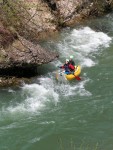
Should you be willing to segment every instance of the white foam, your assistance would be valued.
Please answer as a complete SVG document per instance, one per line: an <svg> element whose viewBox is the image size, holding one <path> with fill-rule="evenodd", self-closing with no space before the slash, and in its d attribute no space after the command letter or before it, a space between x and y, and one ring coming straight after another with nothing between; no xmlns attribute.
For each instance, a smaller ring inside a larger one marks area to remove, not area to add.
<svg viewBox="0 0 113 150"><path fill-rule="evenodd" d="M8 113L12 115L13 114L15 115L16 113L17 116L24 113L24 115L27 113L32 113L36 112L40 113L40 110L45 107L47 103L54 103L52 104L57 105L58 99L59 99L59 95L55 92L53 86L52 87L52 82L49 78L45 79L47 78L41 78L40 81L41 84L29 84L31 85L25 84L22 88L22 95L23 99L25 96L25 98L22 102L14 104L16 105L14 106L12 106L12 105L6 108L3 108L2 113L5 112L3 113ZM48 84L45 83L49 82L48 83Z"/></svg>
<svg viewBox="0 0 113 150"><path fill-rule="evenodd" d="M28 142L32 143L35 143L39 141L40 141L41 138L40 137L36 137L34 138Z"/></svg>
<svg viewBox="0 0 113 150"><path fill-rule="evenodd" d="M85 85L88 84L86 83L90 81L87 79L83 81L81 81L73 86L70 86L69 91L64 95L67 96L74 95L87 96L91 96L92 95L89 91L85 89Z"/></svg>
<svg viewBox="0 0 113 150"><path fill-rule="evenodd" d="M75 48L82 51L89 53L94 51L98 51L98 49L100 46L107 47L108 47L112 39L106 34L102 32L97 32L93 30L88 27L85 27L85 28L77 30L75 29L72 31L71 36L72 38L76 39L76 43Z"/></svg>
<svg viewBox="0 0 113 150"><path fill-rule="evenodd" d="M38 84L25 85L23 88L24 92L27 92L28 96L28 99L27 97L26 101L29 107L34 110L31 111L35 110L34 111L40 107L45 106L45 103L48 101L52 101L56 104L58 100L58 98L59 98L57 93L54 90L53 85L53 81L51 79L47 78L40 78L40 85Z"/></svg>
<svg viewBox="0 0 113 150"><path fill-rule="evenodd" d="M89 91L85 89L86 84L89 82L89 79L85 78L87 79L83 80L83 77L81 81L76 81L76 78L75 80L75 84L73 85L69 83L71 82L66 81L68 82L58 82L60 83L55 86L55 90L58 91L59 94L65 97L66 96L67 97L73 95L87 96L91 96L92 95Z"/></svg>
<svg viewBox="0 0 113 150"><path fill-rule="evenodd" d="M92 59L88 58L83 58L81 62L81 66L84 67L84 66L91 67L95 65L96 63L97 65L97 61L94 62ZM81 56L81 58L82 58L82 57Z"/></svg>
<svg viewBox="0 0 113 150"><path fill-rule="evenodd" d="M79 83L76 87L77 91L76 91L78 95L83 96L91 96L92 95L89 91L85 89L85 85L86 85L88 81L89 83L89 79L87 79Z"/></svg>
<svg viewBox="0 0 113 150"><path fill-rule="evenodd" d="M72 33L67 34L62 41L59 42L57 46L58 46L59 53L61 53L61 55L66 57L67 58L68 58L70 54L74 56L76 62L83 66L90 67L95 65L99 62L98 61L94 59L94 55L98 52L99 54L104 48L109 47L109 46L111 42L112 38L110 37L106 34L102 32L97 32L88 27L83 27L85 28L78 29L74 29L70 32Z"/></svg>
<svg viewBox="0 0 113 150"><path fill-rule="evenodd" d="M15 91L14 90L9 88L8 92L10 93L14 93Z"/></svg>

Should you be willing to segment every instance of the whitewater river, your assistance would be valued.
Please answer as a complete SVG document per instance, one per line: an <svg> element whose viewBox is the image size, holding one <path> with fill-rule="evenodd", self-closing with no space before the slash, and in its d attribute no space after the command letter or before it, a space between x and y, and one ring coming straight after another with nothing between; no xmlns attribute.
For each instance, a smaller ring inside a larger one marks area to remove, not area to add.
<svg viewBox="0 0 113 150"><path fill-rule="evenodd" d="M55 39L40 43L47 48L59 52L60 56L59 60L53 62L49 65L44 65L42 69L40 69L39 75L33 79L33 83L29 85L25 84L23 86L0 89L0 150L112 150L113 148L113 13L98 19L93 19L73 28L67 28ZM63 63L67 57L69 59L70 54L74 56L76 64L80 64L82 68L81 77L81 81L74 80L70 82L65 80L63 81L57 82L55 78L57 67Z"/></svg>

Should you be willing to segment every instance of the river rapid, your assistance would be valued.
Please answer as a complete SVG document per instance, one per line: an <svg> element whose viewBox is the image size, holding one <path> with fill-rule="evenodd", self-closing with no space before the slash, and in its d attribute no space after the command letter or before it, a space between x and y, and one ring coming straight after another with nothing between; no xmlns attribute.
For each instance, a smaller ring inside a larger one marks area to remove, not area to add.
<svg viewBox="0 0 113 150"><path fill-rule="evenodd" d="M19 87L0 88L0 150L94 150L113 150L113 15L112 13L101 18L93 19L73 28L67 28L63 30L57 38L42 42L42 46L58 52L60 56L59 59L51 63L40 68L39 76L34 78L32 84L24 84ZM62 80L58 82L55 77L58 69L58 66L63 64L66 58L69 58L70 55L73 55L77 65L81 65L82 69L81 76L81 81L74 80L72 81Z"/></svg>

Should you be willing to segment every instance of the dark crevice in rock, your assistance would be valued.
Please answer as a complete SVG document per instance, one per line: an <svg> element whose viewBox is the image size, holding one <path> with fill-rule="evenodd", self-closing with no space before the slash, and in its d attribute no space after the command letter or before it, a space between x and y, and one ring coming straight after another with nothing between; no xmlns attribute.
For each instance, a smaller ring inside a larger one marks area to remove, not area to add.
<svg viewBox="0 0 113 150"><path fill-rule="evenodd" d="M51 9L51 10L56 11L57 10L57 6L54 0L43 0L43 2L46 2Z"/></svg>
<svg viewBox="0 0 113 150"><path fill-rule="evenodd" d="M108 13L112 11L113 9L111 5L110 4L106 4L108 5L105 5L105 12Z"/></svg>
<svg viewBox="0 0 113 150"><path fill-rule="evenodd" d="M27 67L23 66L25 67L14 67L8 68L0 69L0 77L13 77L11 76L20 77L18 78L23 77L28 77L26 78L32 77L36 75L37 75L37 66L31 66Z"/></svg>

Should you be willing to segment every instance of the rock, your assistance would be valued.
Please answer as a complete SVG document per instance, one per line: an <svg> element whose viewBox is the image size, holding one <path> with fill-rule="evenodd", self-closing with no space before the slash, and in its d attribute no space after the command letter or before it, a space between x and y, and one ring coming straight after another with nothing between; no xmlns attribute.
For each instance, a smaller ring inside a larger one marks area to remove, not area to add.
<svg viewBox="0 0 113 150"><path fill-rule="evenodd" d="M108 12L112 11L113 7L113 1L111 0L97 0L99 1L92 0L44 0L47 1L52 1L50 2L54 1L55 4L56 2L57 9L57 13L58 11L57 15L59 19L58 18L59 24L59 26L69 26L73 24L76 24L82 21L83 21L83 19L90 17L94 17L99 16L106 13L107 12Z"/></svg>
<svg viewBox="0 0 113 150"><path fill-rule="evenodd" d="M0 46L1 46L5 47L9 45L13 42L13 40L17 38L17 35L13 33L12 33L7 29L3 26L2 22L0 20Z"/></svg>
<svg viewBox="0 0 113 150"><path fill-rule="evenodd" d="M58 54L54 52L49 51L43 48L39 45L33 44L33 43L18 35L19 36L15 38L13 34L11 34L9 30L2 25L1 29L2 36L0 36L0 46L1 44L0 53L0 76L27 76L36 74L37 66L48 63L52 61L59 56L58 55ZM4 41L5 39L10 40L7 42L6 40L4 44Z"/></svg>
<svg viewBox="0 0 113 150"><path fill-rule="evenodd" d="M19 21L14 22L14 24L12 23L13 26L17 26L18 28L18 33L25 38L29 39L31 41L38 41L40 39L47 39L48 37L53 35L58 32L57 28L56 19L55 15L51 12L51 10L46 3L45 3L41 0L32 1L28 1L26 0L21 3L17 2L15 2L15 8L19 11L17 12L19 13L14 16L19 16ZM21 10L18 10L18 6L19 8ZM51 32L48 32L49 31Z"/></svg>
<svg viewBox="0 0 113 150"><path fill-rule="evenodd" d="M27 78L23 78L9 77L0 77L0 89L1 87L5 87L18 86L23 85L25 83L30 84L31 82L31 80Z"/></svg>

